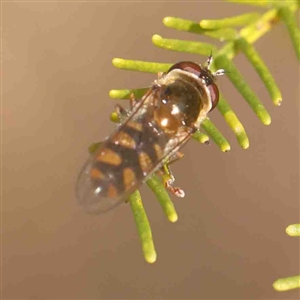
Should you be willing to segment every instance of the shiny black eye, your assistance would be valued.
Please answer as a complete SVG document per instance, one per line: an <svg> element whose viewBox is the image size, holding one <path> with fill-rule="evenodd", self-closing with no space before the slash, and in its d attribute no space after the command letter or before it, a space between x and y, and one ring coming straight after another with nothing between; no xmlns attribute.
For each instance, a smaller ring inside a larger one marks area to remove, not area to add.
<svg viewBox="0 0 300 300"><path fill-rule="evenodd" d="M212 108L209 110L211 111L216 107L219 101L219 90L217 85L213 83L213 84L208 85L207 88L209 89L210 97L211 95Z"/></svg>
<svg viewBox="0 0 300 300"><path fill-rule="evenodd" d="M202 68L197 64L193 62L188 61L184 61L175 64L169 69L167 73L175 69L180 69L187 72L195 74L198 78L201 72L202 72Z"/></svg>

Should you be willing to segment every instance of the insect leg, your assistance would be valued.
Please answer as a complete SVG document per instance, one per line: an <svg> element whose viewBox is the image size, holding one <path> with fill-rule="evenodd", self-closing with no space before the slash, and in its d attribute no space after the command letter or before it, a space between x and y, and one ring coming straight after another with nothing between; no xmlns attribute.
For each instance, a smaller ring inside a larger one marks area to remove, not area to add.
<svg viewBox="0 0 300 300"><path fill-rule="evenodd" d="M178 160L183 157L183 154L181 152L177 151L170 159L168 163L163 165L163 167L159 170L162 176L162 178L165 188L169 190L172 193L179 197L183 198L185 195L185 193L181 188L173 186L175 179L175 178L171 171L169 167L170 164Z"/></svg>
<svg viewBox="0 0 300 300"><path fill-rule="evenodd" d="M134 94L132 92L130 95L130 105L131 111L135 105L136 105L137 101Z"/></svg>
<svg viewBox="0 0 300 300"><path fill-rule="evenodd" d="M176 153L169 158L168 165L169 165L182 158L183 158L184 154L182 152L178 151Z"/></svg>
<svg viewBox="0 0 300 300"><path fill-rule="evenodd" d="M127 117L129 117L133 109L133 107L139 102L136 99L134 94L132 92L129 97L130 101L130 110L128 110L124 109L121 105L117 104L116 107L116 112L122 123Z"/></svg>
<svg viewBox="0 0 300 300"><path fill-rule="evenodd" d="M164 167L165 165L169 165L168 166L178 160L182 158L183 158L184 154L182 152L178 151L176 153L171 156L168 160L167 164L163 165L159 170L158 168L157 174L161 176L164 176L166 173ZM169 173L171 173L170 169L168 169L169 171ZM175 179L174 180L175 182Z"/></svg>
<svg viewBox="0 0 300 300"><path fill-rule="evenodd" d="M209 70L213 59L212 52L211 50L211 53L207 59L206 63L207 67L208 71Z"/></svg>
<svg viewBox="0 0 300 300"><path fill-rule="evenodd" d="M123 122L130 114L130 112L122 107L122 106L118 104L115 106L115 110L119 118L120 122Z"/></svg>
<svg viewBox="0 0 300 300"><path fill-rule="evenodd" d="M172 173L168 165L166 163L163 167L165 173L162 178L163 178L163 182L165 186L170 192L174 194L178 197L182 198L185 196L185 192L180 187L176 187L173 185L175 180L175 178Z"/></svg>

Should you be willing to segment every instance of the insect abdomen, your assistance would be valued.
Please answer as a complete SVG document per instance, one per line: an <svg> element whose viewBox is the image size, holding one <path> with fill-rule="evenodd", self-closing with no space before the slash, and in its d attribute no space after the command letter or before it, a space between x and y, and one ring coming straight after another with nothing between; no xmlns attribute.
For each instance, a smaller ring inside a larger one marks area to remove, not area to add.
<svg viewBox="0 0 300 300"><path fill-rule="evenodd" d="M84 178L85 194L79 197L83 200L82 204L89 210L95 211L99 209L104 211L121 202L127 198L145 179L156 168L163 156L163 150L167 142L167 137L162 133L158 136L156 127L154 123L144 122L145 120L134 121L130 120L119 127L117 131L107 140L103 144L97 151L91 160L86 164L85 173L79 176Z"/></svg>

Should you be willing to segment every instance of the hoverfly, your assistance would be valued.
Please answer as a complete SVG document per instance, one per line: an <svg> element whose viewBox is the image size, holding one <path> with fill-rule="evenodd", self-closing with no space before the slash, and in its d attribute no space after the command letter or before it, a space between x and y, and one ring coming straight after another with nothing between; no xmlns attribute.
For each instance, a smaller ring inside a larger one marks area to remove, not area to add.
<svg viewBox="0 0 300 300"><path fill-rule="evenodd" d="M166 73L160 73L141 100L136 100L132 94L130 101L132 106L129 111L119 106L115 107L122 124L100 145L95 154L90 157L80 172L77 183L76 190L79 203L83 205L88 212L104 212L125 201L128 197L132 193L155 172L163 172L169 174L164 182L166 188L172 193L179 197L184 197L184 191L173 185L175 179L168 167L170 163L183 156L179 150L200 127L202 122L210 111L216 107L219 99L219 90L214 78L225 73L223 69L218 70L214 73L209 70L212 60L212 55L210 55L204 67L193 62L185 61L174 64Z"/></svg>

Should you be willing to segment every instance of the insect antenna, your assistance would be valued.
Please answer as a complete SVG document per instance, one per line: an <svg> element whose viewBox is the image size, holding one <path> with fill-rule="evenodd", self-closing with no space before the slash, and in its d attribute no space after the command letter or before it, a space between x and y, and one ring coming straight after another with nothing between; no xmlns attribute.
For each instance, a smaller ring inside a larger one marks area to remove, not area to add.
<svg viewBox="0 0 300 300"><path fill-rule="evenodd" d="M206 63L206 67L209 71L212 61L213 61L212 50L211 51L211 52L207 59Z"/></svg>

